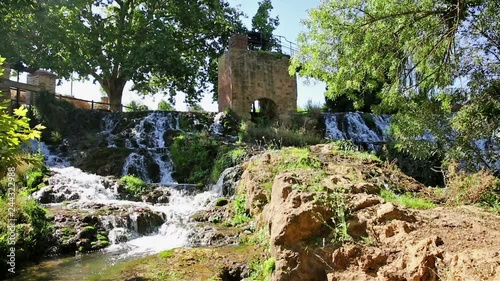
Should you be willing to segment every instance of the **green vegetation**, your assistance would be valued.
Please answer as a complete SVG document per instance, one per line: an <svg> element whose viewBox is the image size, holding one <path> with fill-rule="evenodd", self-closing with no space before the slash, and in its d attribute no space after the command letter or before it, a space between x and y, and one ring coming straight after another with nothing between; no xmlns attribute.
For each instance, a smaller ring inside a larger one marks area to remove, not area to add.
<svg viewBox="0 0 500 281"><path fill-rule="evenodd" d="M359 149L351 140L341 140L337 141L333 141L332 144L334 144L336 148L332 152L338 155L341 155L356 159L358 159L362 161L370 161L381 162L381 161L375 154L361 151Z"/></svg>
<svg viewBox="0 0 500 281"><path fill-rule="evenodd" d="M248 235L242 236L240 240L240 244L246 245L257 246L261 246L267 249L269 248L269 244L270 242L268 230L264 227L262 227L252 233Z"/></svg>
<svg viewBox="0 0 500 281"><path fill-rule="evenodd" d="M166 259L173 256L174 254L174 249L170 249L170 250L163 251L157 254L159 255L157 255L159 258Z"/></svg>
<svg viewBox="0 0 500 281"><path fill-rule="evenodd" d="M37 97L34 102L34 109L33 111L35 119L46 126L48 130L44 130L42 138L44 141L50 144L57 144L62 140L63 136L67 135L74 124L69 121L77 109L69 102L65 100L57 99L55 95L47 91L42 91L37 93Z"/></svg>
<svg viewBox="0 0 500 281"><path fill-rule="evenodd" d="M250 216L247 210L246 203L246 198L244 194L237 194L235 198L233 204L234 215L233 216L230 222L231 226L236 226L247 223L250 219Z"/></svg>
<svg viewBox="0 0 500 281"><path fill-rule="evenodd" d="M135 197L137 197L146 192L147 188L147 184L142 180L141 179L131 175L125 175L120 179L120 183L124 185L125 185L126 191L131 195Z"/></svg>
<svg viewBox="0 0 500 281"><path fill-rule="evenodd" d="M141 103L134 100L128 104L126 105L125 110L127 112L133 112L144 111L148 111L149 109L147 106Z"/></svg>
<svg viewBox="0 0 500 281"><path fill-rule="evenodd" d="M212 169L213 163L207 160L216 158L218 145L213 138L213 137L207 134L183 134L174 138L174 140L170 148L170 151L174 167L174 177L178 182L195 183L204 183L209 179Z"/></svg>
<svg viewBox="0 0 500 281"><path fill-rule="evenodd" d="M274 258L270 258L264 261L261 257L260 259L255 259L250 261L249 263L250 271L250 275L248 279L251 281L261 281L270 280L271 275L275 269L275 260Z"/></svg>
<svg viewBox="0 0 500 281"><path fill-rule="evenodd" d="M158 103L157 110L164 111L175 111L175 107L171 104L168 102L164 100L162 100Z"/></svg>
<svg viewBox="0 0 500 281"><path fill-rule="evenodd" d="M216 182L224 170L235 165L239 164L245 160L246 156L246 152L244 148L235 148L231 146L221 146L218 151L217 156L215 160L211 174L211 181Z"/></svg>
<svg viewBox="0 0 500 281"><path fill-rule="evenodd" d="M259 50L264 51L270 51L274 48L275 49L280 47L278 43L271 39L274 31L279 25L279 18L278 16L274 18L270 17L270 13L273 8L271 0L265 0L258 2L259 6L256 13L252 19L252 31L261 33L264 38L271 41L269 44L261 46Z"/></svg>
<svg viewBox="0 0 500 281"><path fill-rule="evenodd" d="M18 172L19 178L22 185L27 194L29 195L43 187L43 183L44 179L50 175L50 171L48 170L46 166L42 165L43 161L43 155L41 160L39 160L39 164L35 165L28 165L26 170Z"/></svg>
<svg viewBox="0 0 500 281"><path fill-rule="evenodd" d="M248 122L246 123L242 123L239 134L239 140L249 143L256 143L257 145L265 147L269 149L279 149L288 146L303 147L316 144L323 143L324 139L319 134L302 129L296 129L290 128L284 125L273 126L265 125L258 125Z"/></svg>
<svg viewBox="0 0 500 281"><path fill-rule="evenodd" d="M428 209L436 207L436 205L427 199L414 197L411 193L407 193L399 195L395 194L392 190L383 189L380 194L386 201L400 204L408 208L415 209Z"/></svg>
<svg viewBox="0 0 500 281"><path fill-rule="evenodd" d="M227 198L218 198L215 204L215 206L220 207L227 205L229 201L228 200Z"/></svg>
<svg viewBox="0 0 500 281"><path fill-rule="evenodd" d="M22 151L21 144L30 142L30 140L39 139L41 135L41 130L45 127L38 125L33 128L30 128L29 121L30 121L28 117L26 117L27 109L23 107L14 110L14 115L10 115L7 111L7 105L0 105L0 147L2 148L0 151L0 177L5 176L8 167L14 167L18 164L25 161L32 161L31 157Z"/></svg>
<svg viewBox="0 0 500 281"><path fill-rule="evenodd" d="M458 164L452 163L446 173L446 189L439 195L448 205L476 204L490 209L494 212L500 214L500 179L485 170L482 170L476 173L468 173L458 169Z"/></svg>
<svg viewBox="0 0 500 281"><path fill-rule="evenodd" d="M153 4L148 1L125 1L113 2L96 0L70 3L53 1L25 2L9 5L0 5L0 13L10 20L2 22L0 29L3 38L7 43L0 47L0 53L7 55L9 61L15 62L20 60L29 66L50 69L58 74L60 78L70 78L72 73L76 73L79 78L86 79L90 76L102 87L109 99L112 111L121 111L121 103L123 91L127 82L132 81L134 89L144 94L163 92L173 97L178 92L187 93L186 101L193 104L200 98L205 89L212 89L216 95L217 88L208 85L217 85L217 66L215 62L228 45L228 39L231 34L242 29L239 12L224 1L213 1L208 5L202 5L195 1L157 2ZM91 9L90 6L99 6L99 9Z"/></svg>
<svg viewBox="0 0 500 281"><path fill-rule="evenodd" d="M500 121L500 100L498 96L500 85L498 78L500 51L496 38L500 36L499 20L500 6L493 0L464 1L430 0L401 2L386 0L362 1L345 1L325 0L316 8L309 10L309 17L304 23L307 30L298 37L299 51L292 59L290 73L318 79L327 84L326 99L338 102L335 107L345 110L353 110L347 106L377 112L392 112L391 126L396 148L415 157L425 159L434 157L463 163L473 172L483 167L494 173L499 173L489 159L498 160L498 125ZM490 143L485 153L477 149L477 141Z"/></svg>
<svg viewBox="0 0 500 281"><path fill-rule="evenodd" d="M28 261L36 261L43 257L52 245L51 239L53 231L53 227L46 215L46 211L37 204L33 199L29 199L21 193L15 194L15 204L12 208L10 199L5 196L0 197L0 277L5 276L8 272L9 265L7 263L11 247L15 248L16 272ZM10 219L15 219L14 229L11 228ZM11 233L16 233L16 239L10 239ZM14 210L11 216L11 210ZM3 186L2 189L7 188Z"/></svg>
<svg viewBox="0 0 500 281"><path fill-rule="evenodd" d="M0 278L5 276L9 273L7 269L12 267L6 263L11 259L7 256L12 254L10 249L15 249L15 266L17 271L28 261L36 260L42 257L50 246L52 230L52 226L46 216L46 211L42 208L32 199L28 199L26 194L32 192L43 181L46 171L43 165L42 157L28 153L21 148L21 144L26 143L30 140L39 139L44 126L38 125L33 128L30 127L30 120L27 116L28 109L21 107L13 110L14 115L9 115L7 105L0 104L0 225ZM0 58L0 65L4 60ZM0 77L3 71L0 70Z"/></svg>
<svg viewBox="0 0 500 281"><path fill-rule="evenodd" d="M352 241L352 237L348 233L348 222L347 224L348 214L344 201L343 192L344 192L341 188L331 193L319 193L317 199L334 212L333 216L331 218L331 222L325 222L323 223L331 229L332 237L332 243L339 244L341 245L348 241Z"/></svg>

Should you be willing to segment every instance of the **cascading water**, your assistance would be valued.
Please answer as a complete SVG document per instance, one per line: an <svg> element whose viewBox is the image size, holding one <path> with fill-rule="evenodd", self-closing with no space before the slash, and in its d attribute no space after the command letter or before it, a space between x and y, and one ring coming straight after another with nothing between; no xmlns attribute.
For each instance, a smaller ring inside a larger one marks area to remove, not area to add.
<svg viewBox="0 0 500 281"><path fill-rule="evenodd" d="M225 114L224 112L220 112L214 116L214 122L210 128L210 130L214 135L218 136L222 136L224 132L224 128L221 122L222 118L226 115Z"/></svg>
<svg viewBox="0 0 500 281"><path fill-rule="evenodd" d="M152 182L148 172L146 163L147 159L151 159L157 166L160 173L159 180L159 184L167 184L175 182L171 175L173 167L170 159L170 155L165 142L165 134L170 131L180 131L179 124L179 115L175 116L170 112L152 112L140 121L131 131L130 137L125 140L125 144L126 148L133 149L137 152L130 153L126 160L123 168L122 175L134 174L147 182Z"/></svg>
<svg viewBox="0 0 500 281"><path fill-rule="evenodd" d="M326 130L326 137L333 140L351 140L356 144L365 146L369 150L376 150L378 145L385 143L387 140L387 134L390 122L390 116L386 115L377 115L369 113L347 112L349 113L325 113L324 115Z"/></svg>
<svg viewBox="0 0 500 281"><path fill-rule="evenodd" d="M109 114L104 116L103 120L104 126L104 130L99 134L107 137L106 138L108 145L106 145L110 148L117 147L114 141L113 136L114 138L113 132L117 126L117 123L115 119L115 115L111 114Z"/></svg>
<svg viewBox="0 0 500 281"><path fill-rule="evenodd" d="M197 232L195 223L189 218L197 212L214 205L217 198L221 197L224 183L222 179L208 191L196 194L177 185L171 176L172 170L169 153L164 137L166 133L179 130L179 117L166 113L152 112L129 130L129 134L121 135L129 138L120 142L118 137L114 136L117 126L115 118L104 118L101 135L106 138L108 147L115 149L128 144L133 150L128 156L123 167L123 174L133 172L148 182L152 182L147 171L147 161L151 160L157 164L160 175L158 184L152 185L155 190L169 195L165 203L152 203L123 200L124 193L115 179L86 173L77 168L70 166L68 162L53 154L42 142L38 145L45 156L52 173L45 187L33 194L34 198L45 204L62 221L60 213L74 214L72 213L86 214L82 220L97 216L99 228L106 230L110 245L101 252L90 254L93 258L76 259L70 263L79 263L72 266L54 269L51 275L53 280L64 280L71 275L74 280L79 280L90 273L81 271L83 261L89 259L96 263L113 263L177 247L188 246ZM226 170L221 177L228 176ZM64 162L65 166L57 165Z"/></svg>

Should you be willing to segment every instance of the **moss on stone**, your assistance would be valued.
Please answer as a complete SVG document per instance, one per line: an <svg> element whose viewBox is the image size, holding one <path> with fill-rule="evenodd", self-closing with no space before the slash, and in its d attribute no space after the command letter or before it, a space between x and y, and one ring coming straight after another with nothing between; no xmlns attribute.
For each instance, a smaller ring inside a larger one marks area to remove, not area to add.
<svg viewBox="0 0 500 281"><path fill-rule="evenodd" d="M131 150L126 148L98 148L88 152L82 157L75 162L75 166L83 170L83 171L92 173L104 176L112 175L117 177L121 176L122 170L125 160L131 152Z"/></svg>

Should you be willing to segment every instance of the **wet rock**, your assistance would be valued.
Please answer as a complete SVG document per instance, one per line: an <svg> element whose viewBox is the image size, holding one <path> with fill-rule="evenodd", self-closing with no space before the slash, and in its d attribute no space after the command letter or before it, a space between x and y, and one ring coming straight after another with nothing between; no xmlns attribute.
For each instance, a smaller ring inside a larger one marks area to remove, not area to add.
<svg viewBox="0 0 500 281"><path fill-rule="evenodd" d="M222 177L222 194L225 196L231 196L235 194L235 191L238 184L242 176L243 172L243 171L242 167L238 165L227 169L221 176Z"/></svg>
<svg viewBox="0 0 500 281"><path fill-rule="evenodd" d="M43 204L47 204L49 203L56 202L55 196L54 196L52 188L48 186L46 186L44 187L32 194L32 197L39 202Z"/></svg>
<svg viewBox="0 0 500 281"><path fill-rule="evenodd" d="M140 213L136 214L137 233L141 234L142 235L148 234L154 231L163 224L165 220L165 216L163 213L153 212L148 210L146 211L142 210Z"/></svg>
<svg viewBox="0 0 500 281"><path fill-rule="evenodd" d="M165 204L169 202L169 196L171 195L170 191L164 188L157 188L141 196L142 201L154 204Z"/></svg>

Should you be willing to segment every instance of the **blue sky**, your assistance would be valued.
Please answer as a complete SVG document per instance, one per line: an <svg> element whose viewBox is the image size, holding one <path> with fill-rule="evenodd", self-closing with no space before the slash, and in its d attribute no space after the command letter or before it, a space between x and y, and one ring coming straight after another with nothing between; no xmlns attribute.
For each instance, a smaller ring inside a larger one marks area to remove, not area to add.
<svg viewBox="0 0 500 281"><path fill-rule="evenodd" d="M279 16L280 24L274 34L285 36L289 40L295 42L299 32L305 29L300 23L301 20L307 18L307 10L319 6L321 0L272 0L274 8L271 15L275 16ZM322 83L311 81L305 85L306 79L298 77L298 106L302 106L306 104L309 99L315 103L324 104L324 97L325 85ZM73 96L84 99L91 100L100 100L101 95L100 86L89 82L73 82ZM126 86L123 97L122 104L128 104L131 100L136 100L145 104L151 109L156 109L158 102L165 97L161 95L149 96L143 99L133 92L129 90L131 86L130 81ZM251 18L256 13L258 6L258 0L228 0L233 6L240 5L240 9L249 17L243 20L249 29L251 26ZM212 102L212 95L206 95L201 102L202 107L208 111L217 111L217 104ZM71 83L68 81L63 81L62 85L57 87L56 91L61 94L68 95L71 93ZM185 97L181 94L177 94L175 106L177 110L186 110L186 106L183 101Z"/></svg>

